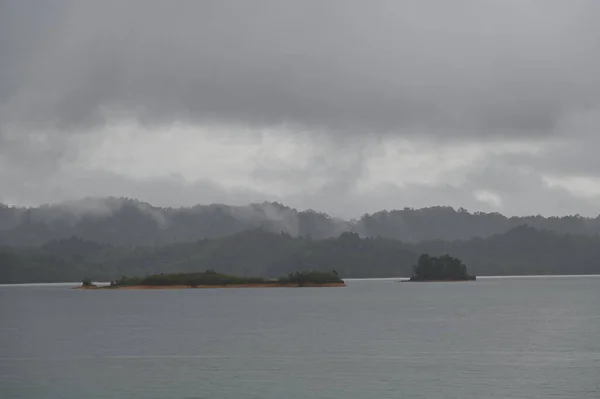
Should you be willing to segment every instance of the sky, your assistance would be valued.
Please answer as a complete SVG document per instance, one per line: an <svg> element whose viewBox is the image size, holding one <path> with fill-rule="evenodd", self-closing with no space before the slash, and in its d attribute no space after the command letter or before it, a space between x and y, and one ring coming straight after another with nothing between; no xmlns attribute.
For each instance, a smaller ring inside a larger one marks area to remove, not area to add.
<svg viewBox="0 0 600 399"><path fill-rule="evenodd" d="M447 0L228 1L83 0L65 1L1 0L0 5L0 202L26 207L87 197L111 196L135 198L161 206L185 206L218 202L237 205L273 200L301 209L310 208L349 218L379 210L444 205L511 215L599 215L600 207L600 2L593 0Z"/></svg>

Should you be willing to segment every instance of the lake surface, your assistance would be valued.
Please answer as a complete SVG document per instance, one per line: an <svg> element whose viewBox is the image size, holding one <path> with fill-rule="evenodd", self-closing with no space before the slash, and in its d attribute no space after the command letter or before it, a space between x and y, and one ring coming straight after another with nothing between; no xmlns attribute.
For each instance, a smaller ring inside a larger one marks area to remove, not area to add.
<svg viewBox="0 0 600 399"><path fill-rule="evenodd" d="M259 398L263 399L328 398L461 398L600 398L600 278L594 277L487 279L465 283L395 283L391 281L350 281L347 288L281 288L131 291L80 291L61 286L0 287L0 398L161 398Z"/></svg>

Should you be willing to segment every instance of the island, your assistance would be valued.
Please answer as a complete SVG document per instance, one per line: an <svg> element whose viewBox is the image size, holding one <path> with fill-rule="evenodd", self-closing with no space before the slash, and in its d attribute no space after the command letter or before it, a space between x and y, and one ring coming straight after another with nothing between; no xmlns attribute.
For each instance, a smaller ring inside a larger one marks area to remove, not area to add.
<svg viewBox="0 0 600 399"><path fill-rule="evenodd" d="M113 281L108 286L99 286L94 284L88 279L83 280L82 285L74 288L81 289L155 289L208 288L250 288L261 287L265 288L274 287L343 287L347 285L340 277L337 272L305 271L291 273L287 276L276 279L269 279L257 277L244 277L218 273L213 270L208 270L204 272L171 274L158 274L141 277L126 277Z"/></svg>
<svg viewBox="0 0 600 399"><path fill-rule="evenodd" d="M445 255L438 257L431 257L427 254L422 254L418 259L417 263L413 268L413 274L410 279L405 281L416 282L439 281L475 281L476 277L468 274L466 265L460 259Z"/></svg>

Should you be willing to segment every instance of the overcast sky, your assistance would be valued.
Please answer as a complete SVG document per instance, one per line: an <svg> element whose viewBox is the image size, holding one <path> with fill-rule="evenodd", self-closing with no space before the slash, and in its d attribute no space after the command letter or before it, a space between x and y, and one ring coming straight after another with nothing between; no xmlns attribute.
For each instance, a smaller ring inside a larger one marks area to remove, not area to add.
<svg viewBox="0 0 600 399"><path fill-rule="evenodd" d="M106 1L49 1L0 0L0 203L34 205L94 196L127 196L167 207L216 202L239 204L267 200L352 218L381 209L443 205L515 215L534 214L553 215L576 214L595 216L600 212L600 2L596 0L552 0L234 1Z"/></svg>

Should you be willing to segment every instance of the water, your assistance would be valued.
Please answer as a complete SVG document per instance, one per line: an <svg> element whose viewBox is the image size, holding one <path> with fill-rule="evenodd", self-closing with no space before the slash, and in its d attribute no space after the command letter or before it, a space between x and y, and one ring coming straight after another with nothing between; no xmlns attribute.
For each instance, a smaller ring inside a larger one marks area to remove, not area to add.
<svg viewBox="0 0 600 399"><path fill-rule="evenodd" d="M600 278L566 277L561 278L483 279L473 283L395 283L391 281L351 281L347 288L167 290L155 291L81 291L62 286L0 287L0 398L278 398L464 398L600 398Z"/></svg>

